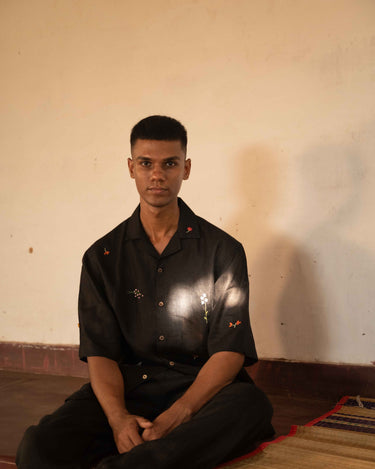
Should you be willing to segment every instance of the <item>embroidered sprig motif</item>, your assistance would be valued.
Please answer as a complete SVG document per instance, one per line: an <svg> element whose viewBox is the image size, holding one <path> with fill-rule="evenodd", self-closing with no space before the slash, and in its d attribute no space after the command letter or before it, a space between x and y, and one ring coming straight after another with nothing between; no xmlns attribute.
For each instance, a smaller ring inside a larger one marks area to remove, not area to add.
<svg viewBox="0 0 375 469"><path fill-rule="evenodd" d="M189 226L188 226L186 230L186 233L188 233L192 232L193 228Z"/></svg>
<svg viewBox="0 0 375 469"><path fill-rule="evenodd" d="M229 324L229 328L231 328L231 327L235 328L241 324L241 321L238 320L234 323L230 322Z"/></svg>
<svg viewBox="0 0 375 469"><path fill-rule="evenodd" d="M207 307L208 299L206 294L205 293L200 297L201 303L202 307L203 305L204 315L204 319L208 324L208 312Z"/></svg>
<svg viewBox="0 0 375 469"><path fill-rule="evenodd" d="M139 300L144 297L144 296L139 289L134 289L134 290L127 292L130 294L134 295L135 298Z"/></svg>
<svg viewBox="0 0 375 469"><path fill-rule="evenodd" d="M110 253L111 252L104 247L104 255L109 255Z"/></svg>

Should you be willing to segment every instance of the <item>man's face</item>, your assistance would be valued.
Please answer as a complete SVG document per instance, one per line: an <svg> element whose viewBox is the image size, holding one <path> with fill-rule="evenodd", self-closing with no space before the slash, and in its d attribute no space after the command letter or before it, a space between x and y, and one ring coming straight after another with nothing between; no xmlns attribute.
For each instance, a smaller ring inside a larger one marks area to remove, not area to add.
<svg viewBox="0 0 375 469"><path fill-rule="evenodd" d="M137 189L141 200L141 204L145 203L150 206L162 208L175 203L183 180L188 179L191 165L190 159L186 159L186 154L179 141L170 141L146 140L138 139L133 146L131 152L133 157L128 159L128 164L130 176L135 179Z"/></svg>

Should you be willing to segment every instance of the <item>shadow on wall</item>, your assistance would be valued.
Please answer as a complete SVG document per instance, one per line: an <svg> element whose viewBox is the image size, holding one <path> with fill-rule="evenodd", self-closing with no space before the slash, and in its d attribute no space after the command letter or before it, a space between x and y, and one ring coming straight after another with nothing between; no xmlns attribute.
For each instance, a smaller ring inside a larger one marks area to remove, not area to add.
<svg viewBox="0 0 375 469"><path fill-rule="evenodd" d="M375 190L366 179L371 177L371 164L366 168L359 151L354 148L335 146L317 147L293 161L294 167L286 167L282 152L259 146L246 149L239 155L238 208L236 218L230 226L235 226L234 235L243 242L248 256L250 283L251 319L259 355L263 358L282 358L301 361L328 361L366 364L373 361L375 297L372 290L375 283L375 265L373 255L373 238L369 234L374 223L364 207L369 207ZM371 192L363 196L364 188Z"/></svg>
<svg viewBox="0 0 375 469"><path fill-rule="evenodd" d="M365 363L374 360L373 347L375 332L373 317L375 306L373 287L375 283L375 266L371 246L373 239L366 228L374 222L362 208L366 198L363 193L366 178L370 174L365 169L366 164L357 147L331 146L321 146L313 149L299 158L296 165L296 175L299 182L298 201L292 223L297 229L296 222L303 227L299 238L308 249L318 276L319 284L324 286L325 304L318 298L312 302L311 314L325 319L328 329L324 334L329 335L330 349L326 355L320 351L317 358L323 361ZM294 282L292 276L287 283L280 299L279 309L282 318L289 310L289 320L295 319ZM293 335L288 333L283 336L285 353L294 351L289 344ZM314 280L310 277L309 282Z"/></svg>
<svg viewBox="0 0 375 469"><path fill-rule="evenodd" d="M248 257L250 284L250 302L251 320L259 356L263 358L281 358L311 361L323 357L329 346L322 286L318 280L316 265L309 252L302 247L297 240L278 230L274 220L286 194L289 190L287 177L288 171L283 165L283 154L274 152L268 148L259 146L246 149L239 156L241 173L237 187L239 202L235 224L236 228L234 235L243 242Z"/></svg>

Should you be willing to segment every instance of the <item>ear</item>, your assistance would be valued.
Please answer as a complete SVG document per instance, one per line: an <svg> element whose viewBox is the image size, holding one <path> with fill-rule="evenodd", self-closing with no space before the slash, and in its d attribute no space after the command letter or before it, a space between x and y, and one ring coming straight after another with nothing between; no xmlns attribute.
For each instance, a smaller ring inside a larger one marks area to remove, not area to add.
<svg viewBox="0 0 375 469"><path fill-rule="evenodd" d="M184 165L184 174L183 179L186 180L188 179L190 174L191 168L191 161L189 158L185 160Z"/></svg>
<svg viewBox="0 0 375 469"><path fill-rule="evenodd" d="M134 161L130 158L127 159L129 172L131 178L135 178L134 173Z"/></svg>

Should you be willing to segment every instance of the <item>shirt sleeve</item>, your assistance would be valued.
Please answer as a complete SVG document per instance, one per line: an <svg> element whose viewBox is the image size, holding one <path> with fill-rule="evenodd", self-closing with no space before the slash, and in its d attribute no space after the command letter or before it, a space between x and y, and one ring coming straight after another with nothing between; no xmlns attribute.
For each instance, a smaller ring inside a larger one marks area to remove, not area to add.
<svg viewBox="0 0 375 469"><path fill-rule="evenodd" d="M95 263L86 253L83 259L81 275L78 305L80 332L80 342L79 355L81 360L86 361L88 356L102 356L117 361L121 361L125 348L124 340L117 320L114 312L107 297L100 269Z"/></svg>
<svg viewBox="0 0 375 469"><path fill-rule="evenodd" d="M240 243L236 242L224 247L217 253L215 289L213 310L209 318L208 352L210 356L220 351L231 351L245 354L245 366L249 366L258 360L253 336L250 324L249 313L249 286L246 257L243 247Z"/></svg>

